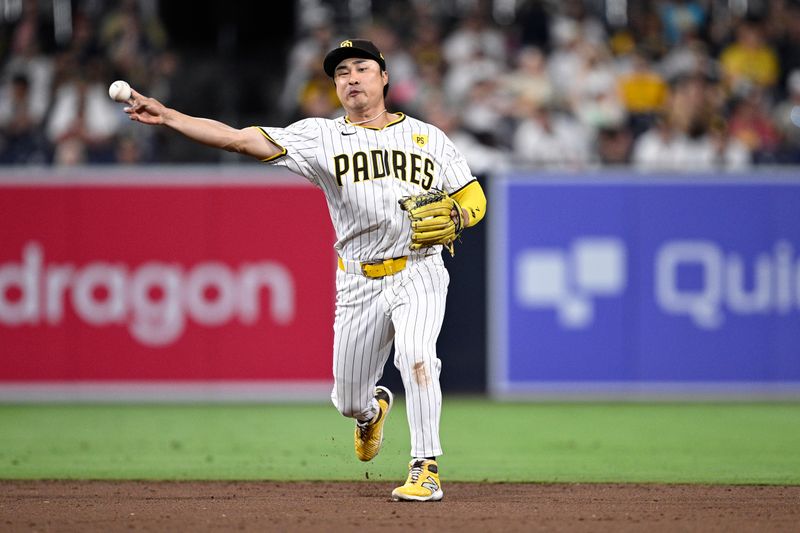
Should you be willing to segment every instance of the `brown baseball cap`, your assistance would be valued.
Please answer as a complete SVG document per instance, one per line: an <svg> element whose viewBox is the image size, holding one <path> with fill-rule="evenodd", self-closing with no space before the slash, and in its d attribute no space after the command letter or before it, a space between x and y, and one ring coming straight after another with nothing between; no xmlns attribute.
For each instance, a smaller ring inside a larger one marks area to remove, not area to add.
<svg viewBox="0 0 800 533"><path fill-rule="evenodd" d="M362 58L375 60L380 66L382 70L386 70L385 60L382 54L378 49L371 41L360 39L348 39L340 43L339 47L332 50L326 55L323 64L324 71L333 79L334 73L337 66L342 60L352 58Z"/></svg>

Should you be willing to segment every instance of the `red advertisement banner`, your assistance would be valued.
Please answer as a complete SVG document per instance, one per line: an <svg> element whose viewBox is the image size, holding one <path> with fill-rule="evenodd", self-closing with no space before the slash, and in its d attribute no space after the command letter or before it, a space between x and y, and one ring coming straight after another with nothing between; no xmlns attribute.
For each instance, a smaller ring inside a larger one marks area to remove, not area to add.
<svg viewBox="0 0 800 533"><path fill-rule="evenodd" d="M322 193L295 180L239 180L228 171L214 183L186 172L127 179L48 179L6 179L0 183L0 210L5 218L0 228L0 383L97 382L330 381L335 264L334 236Z"/></svg>

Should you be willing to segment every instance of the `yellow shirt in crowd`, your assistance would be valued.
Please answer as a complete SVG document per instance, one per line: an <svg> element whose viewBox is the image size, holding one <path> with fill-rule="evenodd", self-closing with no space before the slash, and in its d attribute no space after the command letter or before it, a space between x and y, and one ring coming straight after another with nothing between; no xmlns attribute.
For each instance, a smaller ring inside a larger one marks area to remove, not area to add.
<svg viewBox="0 0 800 533"><path fill-rule="evenodd" d="M773 50L767 46L761 46L757 48L746 48L738 44L732 44L724 50L720 58L723 71L728 78L735 80L745 78L763 87L773 86L776 82L779 72L779 66L777 57Z"/></svg>

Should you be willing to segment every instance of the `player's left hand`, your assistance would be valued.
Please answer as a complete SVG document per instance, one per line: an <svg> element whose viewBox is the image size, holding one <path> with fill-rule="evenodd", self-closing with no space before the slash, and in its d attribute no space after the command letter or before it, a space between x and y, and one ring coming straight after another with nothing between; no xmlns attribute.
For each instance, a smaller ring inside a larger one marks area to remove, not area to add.
<svg viewBox="0 0 800 533"><path fill-rule="evenodd" d="M461 207L459 212L459 208L453 206L451 213L451 217L456 224L461 223L463 227L468 227L470 219L468 209Z"/></svg>
<svg viewBox="0 0 800 533"><path fill-rule="evenodd" d="M419 195L407 197L400 200L401 208L407 212L411 221L412 231L412 241L409 249L415 250L440 244L445 246L454 254L453 243L460 235L466 225L467 221L464 211L456 200L443 191L435 190Z"/></svg>

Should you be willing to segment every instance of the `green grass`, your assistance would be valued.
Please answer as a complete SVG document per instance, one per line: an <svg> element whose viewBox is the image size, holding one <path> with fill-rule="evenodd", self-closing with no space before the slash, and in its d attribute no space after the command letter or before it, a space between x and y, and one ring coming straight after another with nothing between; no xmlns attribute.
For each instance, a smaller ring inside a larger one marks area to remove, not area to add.
<svg viewBox="0 0 800 533"><path fill-rule="evenodd" d="M602 482L654 482L800 484L800 403L766 404L652 404L630 403L606 404L493 403L484 400L446 397L442 423L442 436L446 454L439 460L444 479L451 481ZM402 401L398 401L389 420L383 453L371 463L360 463L352 453L352 421L343 418L329 405L0 405L0 478L5 479L335 479L380 479L398 481L405 476L409 439Z"/></svg>

